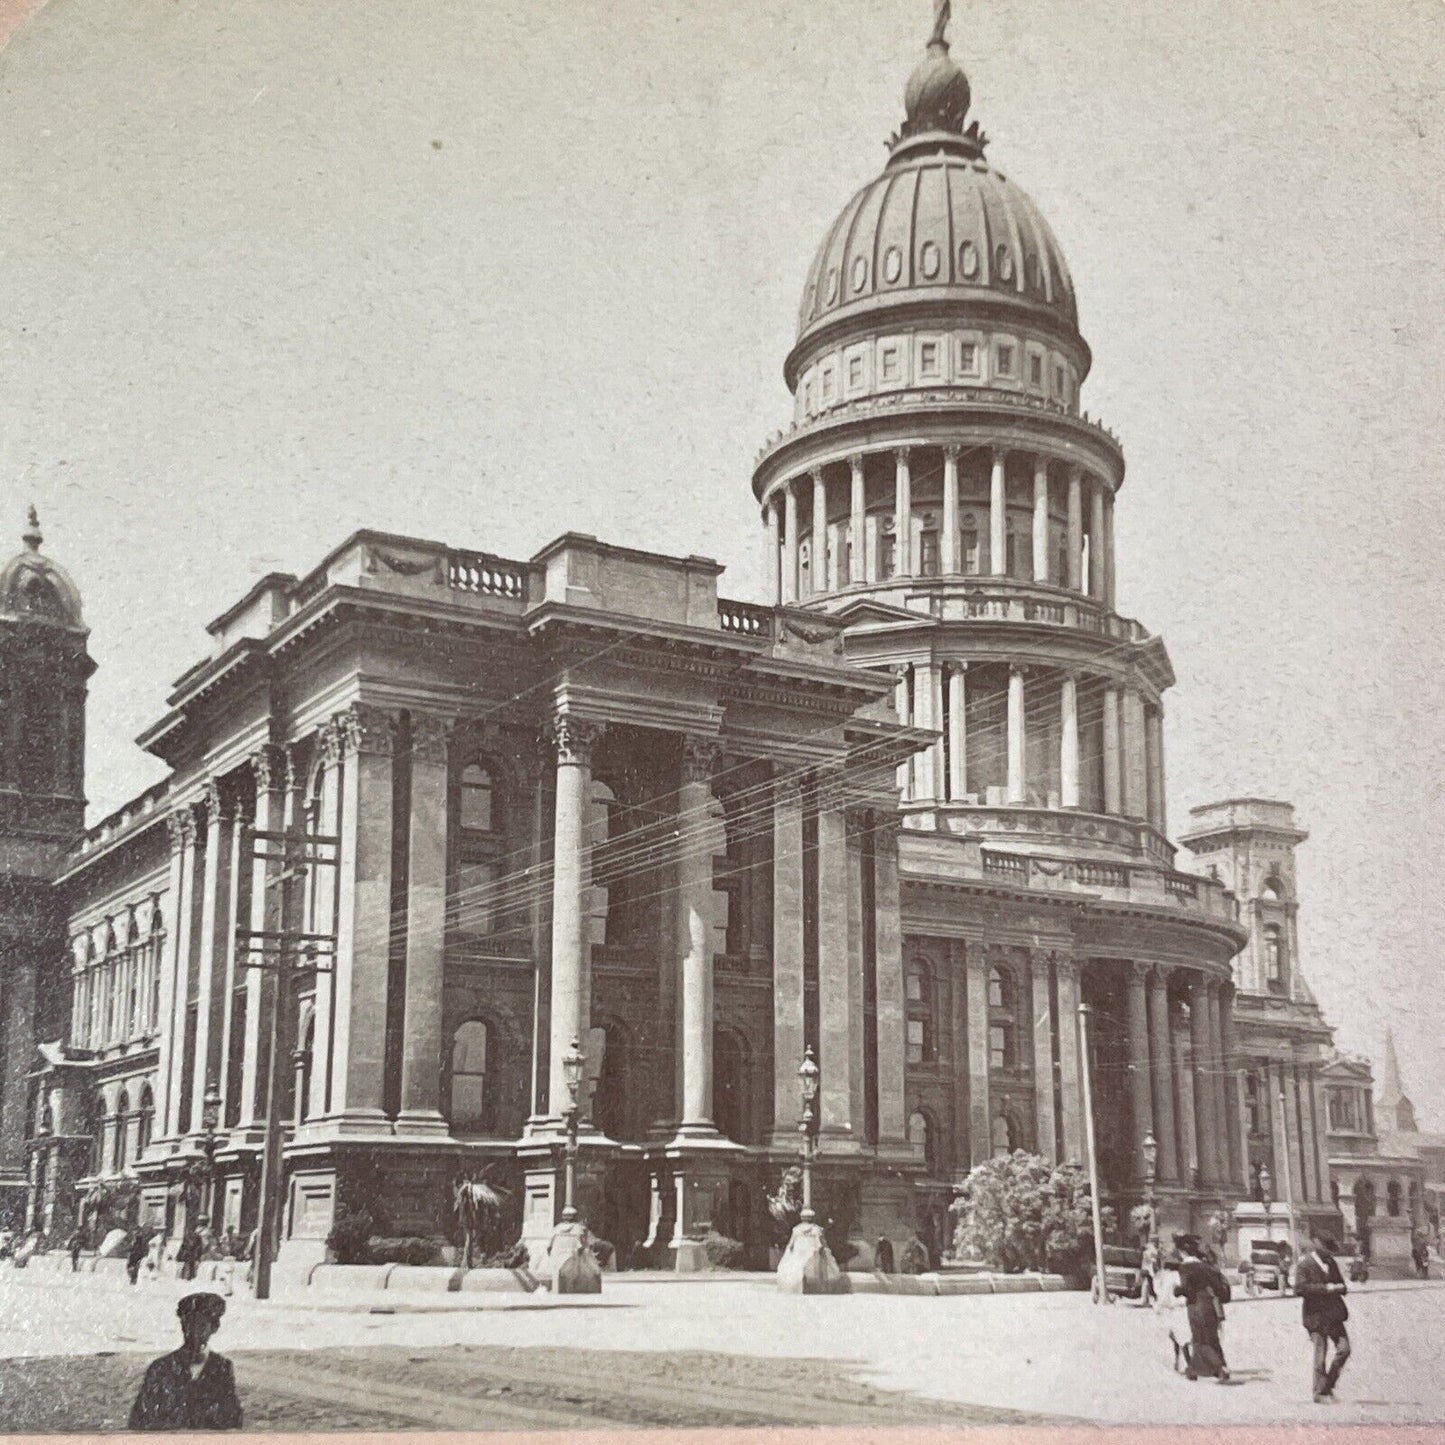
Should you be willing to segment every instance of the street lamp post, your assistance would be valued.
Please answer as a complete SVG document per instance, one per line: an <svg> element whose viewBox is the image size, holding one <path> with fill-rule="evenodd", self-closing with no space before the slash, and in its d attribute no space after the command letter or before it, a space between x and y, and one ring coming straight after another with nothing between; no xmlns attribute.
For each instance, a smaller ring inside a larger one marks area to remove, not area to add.
<svg viewBox="0 0 1445 1445"><path fill-rule="evenodd" d="M1272 1223L1271 1216L1272 1194L1272 1174L1267 1164L1261 1164L1259 1172L1259 1185L1261 1202L1264 1209L1265 1216L1266 1238L1267 1242L1272 1241Z"/></svg>
<svg viewBox="0 0 1445 1445"><path fill-rule="evenodd" d="M798 1127L802 1138L803 1158L801 1223L814 1224L816 1217L813 1207L813 1162L816 1138L816 1118L814 1106L818 1091L820 1071L815 1058L813 1049L810 1044L805 1050L804 1059L798 1070L802 1101L802 1113Z"/></svg>
<svg viewBox="0 0 1445 1445"><path fill-rule="evenodd" d="M578 1147L579 1113L579 1091L585 1066L585 1055L581 1052L579 1038L573 1037L570 1050L563 1058L562 1065L568 1093L568 1103L565 1113L566 1132L565 1161L564 1204L561 1218L564 1224L574 1224L578 1217L575 1198L576 1192L576 1163Z"/></svg>
<svg viewBox="0 0 1445 1445"><path fill-rule="evenodd" d="M1145 1133L1141 1146L1145 1169L1146 1202L1149 1213L1149 1228L1148 1243L1157 1248L1158 1240L1158 1224L1156 1186L1157 1174L1158 1146L1151 1130Z"/></svg>
<svg viewBox="0 0 1445 1445"><path fill-rule="evenodd" d="M202 1105L202 1148L206 1162L206 1190L203 1216L209 1226L214 1228L215 1208L215 1156L218 1144L217 1129L220 1122L221 1099L216 1085L212 1081L206 1090Z"/></svg>

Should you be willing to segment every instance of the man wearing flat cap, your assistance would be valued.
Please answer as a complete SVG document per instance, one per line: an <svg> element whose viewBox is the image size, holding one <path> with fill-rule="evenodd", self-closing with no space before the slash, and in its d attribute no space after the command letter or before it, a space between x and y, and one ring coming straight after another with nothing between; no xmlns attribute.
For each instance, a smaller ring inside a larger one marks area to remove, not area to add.
<svg viewBox="0 0 1445 1445"><path fill-rule="evenodd" d="M231 1361L209 1349L209 1342L219 1326L226 1307L223 1297L211 1292L196 1292L184 1296L176 1307L184 1339L181 1348L154 1361L148 1368L128 1421L132 1431L170 1430L185 1431L239 1429L243 1422Z"/></svg>

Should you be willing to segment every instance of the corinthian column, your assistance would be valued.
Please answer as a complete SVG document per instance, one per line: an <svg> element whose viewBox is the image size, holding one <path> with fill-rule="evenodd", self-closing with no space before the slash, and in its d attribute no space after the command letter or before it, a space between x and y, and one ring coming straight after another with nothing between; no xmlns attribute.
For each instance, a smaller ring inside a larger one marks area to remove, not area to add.
<svg viewBox="0 0 1445 1445"><path fill-rule="evenodd" d="M1150 974L1148 985L1148 1006L1152 1061L1155 1132L1159 1147L1159 1178L1165 1182L1175 1182L1180 1177L1175 1125L1175 1107L1167 987L1168 971L1161 965L1156 965Z"/></svg>
<svg viewBox="0 0 1445 1445"><path fill-rule="evenodd" d="M864 464L862 455L856 454L849 458L850 472L849 583L864 583L867 574L866 507Z"/></svg>
<svg viewBox="0 0 1445 1445"><path fill-rule="evenodd" d="M1027 801L1025 696L1025 680L1023 670L1015 665L1009 672L1007 699L1007 802L1012 805L1021 805Z"/></svg>
<svg viewBox="0 0 1445 1445"><path fill-rule="evenodd" d="M1074 959L1056 958L1059 1024L1061 1122L1065 1160L1081 1164L1085 1159L1081 1065L1078 1012L1080 1000L1079 963Z"/></svg>
<svg viewBox="0 0 1445 1445"><path fill-rule="evenodd" d="M713 795L712 774L720 743L713 736L685 736L678 806L678 856L677 935L682 983L681 1040L683 1098L681 1117L681 1132L717 1133L713 1118L714 927L716 904L713 871L714 856L726 849L719 814L721 809Z"/></svg>
<svg viewBox="0 0 1445 1445"><path fill-rule="evenodd" d="M1006 537L1006 452L997 449L993 454L990 494L990 572L995 576L1004 576L1007 570Z"/></svg>
<svg viewBox="0 0 1445 1445"><path fill-rule="evenodd" d="M773 791L773 1046L774 1072L773 1141L779 1146L793 1147L799 1110L796 1071L803 1058L804 1040L803 868L803 811L801 790L796 780L785 776L775 781Z"/></svg>
<svg viewBox="0 0 1445 1445"><path fill-rule="evenodd" d="M1212 1075L1215 1065L1210 1043L1209 1001L1207 981L1202 974L1196 974L1190 984L1190 1033L1194 1070L1194 1099L1201 1178L1208 1183L1218 1182L1220 1175L1217 1147L1218 1134L1216 1102L1217 1096Z"/></svg>
<svg viewBox="0 0 1445 1445"><path fill-rule="evenodd" d="M173 916L165 941L161 970L157 1105L160 1137L173 1137L178 1133L181 1101L181 1085L185 1044L185 1013L196 880L196 819L189 804L175 810L167 820L171 849L169 901Z"/></svg>
<svg viewBox="0 0 1445 1445"><path fill-rule="evenodd" d="M1061 681L1060 704L1061 725L1060 766L1060 801L1063 808L1078 808L1080 803L1079 746L1077 695L1077 681L1073 674L1065 674Z"/></svg>
<svg viewBox="0 0 1445 1445"><path fill-rule="evenodd" d="M895 450L895 576L912 577L919 570L914 564L912 542L912 518L910 448L902 447Z"/></svg>
<svg viewBox="0 0 1445 1445"><path fill-rule="evenodd" d="M811 472L812 488L812 537L810 577L810 591L814 596L827 590L828 581L827 512L826 484L822 468L816 468Z"/></svg>
<svg viewBox="0 0 1445 1445"><path fill-rule="evenodd" d="M1036 951L1031 956L1035 1112L1037 1143L1037 1152L1050 1162L1056 1162L1056 1140L1053 1045L1050 998L1050 961L1047 953Z"/></svg>
<svg viewBox="0 0 1445 1445"><path fill-rule="evenodd" d="M967 758L966 693L967 663L955 662L950 665L948 679L949 713L949 797L957 802L968 794Z"/></svg>
<svg viewBox="0 0 1445 1445"><path fill-rule="evenodd" d="M598 725L563 712L554 721L552 731L556 754L551 977L551 1016L550 1067L548 1115L559 1119L570 1101L564 1064L573 1040L586 1037L590 988L590 938L584 898L590 882L590 860L587 846L586 817L592 778L592 749L599 732Z"/></svg>
<svg viewBox="0 0 1445 1445"><path fill-rule="evenodd" d="M956 444L948 444L944 450L943 505L942 514L942 533L940 549L940 570L945 576L960 572L958 552L959 524L959 481L958 466L960 447Z"/></svg>
<svg viewBox="0 0 1445 1445"><path fill-rule="evenodd" d="M341 1117L341 1132L391 1132L385 1113L386 1034L392 903L394 721L388 712L359 703L338 718L344 755L339 856L339 902L335 984L337 1003L333 1051L332 1110Z"/></svg>
<svg viewBox="0 0 1445 1445"><path fill-rule="evenodd" d="M447 869L448 723L439 717L413 715L411 726L411 777L408 852L406 958L402 1074L397 1132L411 1134L444 1134L449 1131L440 1111L440 1076Z"/></svg>
<svg viewBox="0 0 1445 1445"><path fill-rule="evenodd" d="M767 583L769 600L775 605L782 601L781 540L781 521L778 501L775 495L765 504L764 513L765 576Z"/></svg>
<svg viewBox="0 0 1445 1445"><path fill-rule="evenodd" d="M790 480L783 484L784 506L784 532L782 552L782 574L781 597L784 604L794 604L799 598L799 509L796 483Z"/></svg>
<svg viewBox="0 0 1445 1445"><path fill-rule="evenodd" d="M1091 510L1089 564L1089 595L1102 603L1107 601L1107 544L1105 539L1104 486L1102 480L1095 479L1091 491Z"/></svg>
<svg viewBox="0 0 1445 1445"><path fill-rule="evenodd" d="M1048 511L1049 507L1048 470L1047 459L1041 454L1035 458L1032 528L1032 575L1034 582L1049 583Z"/></svg>
<svg viewBox="0 0 1445 1445"><path fill-rule="evenodd" d="M1066 582L1067 587L1074 592L1083 592L1082 550L1083 545L1082 492L1082 477L1078 468L1071 468L1068 475L1067 518L1068 572Z"/></svg>
<svg viewBox="0 0 1445 1445"><path fill-rule="evenodd" d="M1151 1094L1148 1015L1146 995L1146 982L1149 971L1148 964L1134 962L1129 965L1127 979L1127 1039L1132 1122L1133 1130L1130 1153L1133 1177L1143 1179L1141 1144L1145 1136L1154 1132L1154 1122Z"/></svg>

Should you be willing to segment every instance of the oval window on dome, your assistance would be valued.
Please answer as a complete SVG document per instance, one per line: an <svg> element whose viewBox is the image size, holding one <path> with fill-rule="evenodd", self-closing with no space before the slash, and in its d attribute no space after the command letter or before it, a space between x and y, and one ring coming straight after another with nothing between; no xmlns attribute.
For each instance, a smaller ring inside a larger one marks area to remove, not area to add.
<svg viewBox="0 0 1445 1445"><path fill-rule="evenodd" d="M941 253L936 243L930 240L924 243L920 251L920 268L924 278L930 281L936 279L939 273L941 264Z"/></svg>
<svg viewBox="0 0 1445 1445"><path fill-rule="evenodd" d="M895 284L900 278L902 270L902 256L900 250L895 246L889 248L885 255L884 264L884 272L885 280L890 284Z"/></svg>
<svg viewBox="0 0 1445 1445"><path fill-rule="evenodd" d="M840 278L838 268L834 267L828 271L826 297L829 304L835 303L838 298Z"/></svg>
<svg viewBox="0 0 1445 1445"><path fill-rule="evenodd" d="M852 285L855 292L862 290L867 282L868 272L868 264L865 257L860 256L855 259L852 270Z"/></svg>
<svg viewBox="0 0 1445 1445"><path fill-rule="evenodd" d="M1001 243L996 249L995 267L997 275L1003 282L1008 283L1013 281L1015 274L1014 261L1007 245Z"/></svg>
<svg viewBox="0 0 1445 1445"><path fill-rule="evenodd" d="M972 280L978 275L979 267L979 254L972 241L964 241L960 249L960 266L963 276L967 279Z"/></svg>

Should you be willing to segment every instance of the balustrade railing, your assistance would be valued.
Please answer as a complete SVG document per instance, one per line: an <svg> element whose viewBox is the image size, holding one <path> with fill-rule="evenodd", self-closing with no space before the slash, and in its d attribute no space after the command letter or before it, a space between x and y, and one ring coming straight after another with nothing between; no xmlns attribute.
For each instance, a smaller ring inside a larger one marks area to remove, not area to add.
<svg viewBox="0 0 1445 1445"><path fill-rule="evenodd" d="M492 596L523 600L526 588L526 570L523 564L487 554L450 550L447 554L447 577L450 588L477 595Z"/></svg>
<svg viewBox="0 0 1445 1445"><path fill-rule="evenodd" d="M722 631L759 640L771 640L773 635L773 613L771 608L749 603L719 599L717 604L719 626Z"/></svg>

